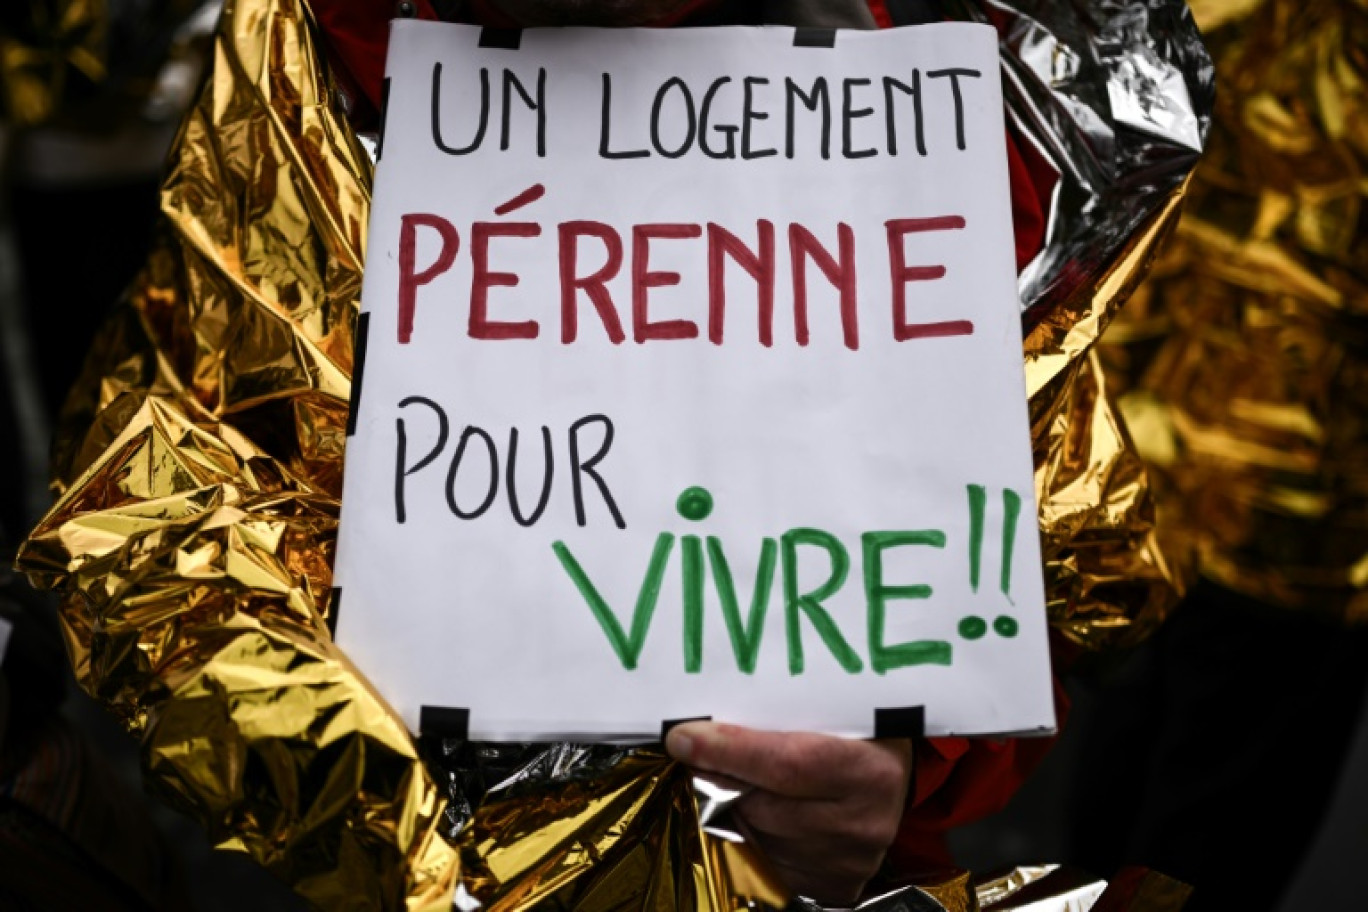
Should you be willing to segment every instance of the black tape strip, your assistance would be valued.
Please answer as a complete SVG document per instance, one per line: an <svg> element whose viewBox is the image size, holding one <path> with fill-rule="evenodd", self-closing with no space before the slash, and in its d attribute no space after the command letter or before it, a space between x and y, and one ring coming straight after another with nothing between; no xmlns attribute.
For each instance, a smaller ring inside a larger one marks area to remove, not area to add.
<svg viewBox="0 0 1368 912"><path fill-rule="evenodd" d="M382 84L379 125L379 133L377 142L376 155L377 162L382 158L385 135L387 109L390 90L391 78L385 77Z"/></svg>
<svg viewBox="0 0 1368 912"><path fill-rule="evenodd" d="M699 716L686 718L663 720L661 727L661 733L660 737L663 742L671 729L679 725L687 722L704 721L711 721L712 716Z"/></svg>
<svg viewBox="0 0 1368 912"><path fill-rule="evenodd" d="M469 709L458 707L440 707L423 705L420 710L420 735L449 739L468 740L469 726Z"/></svg>
<svg viewBox="0 0 1368 912"><path fill-rule="evenodd" d="M888 738L921 738L925 733L925 710L921 705L911 707L875 708L874 737L879 739Z"/></svg>
<svg viewBox="0 0 1368 912"><path fill-rule="evenodd" d="M522 33L522 29L494 28L482 28L478 46L484 48L513 50L519 50Z"/></svg>
<svg viewBox="0 0 1368 912"><path fill-rule="evenodd" d="M331 636L335 639L338 618L342 597L342 587L332 587L329 605L329 612L326 623Z"/></svg>
<svg viewBox="0 0 1368 912"><path fill-rule="evenodd" d="M360 313L356 328L352 378L346 434L349 437L354 435L361 399L370 317L370 313Z"/></svg>
<svg viewBox="0 0 1368 912"><path fill-rule="evenodd" d="M903 26L925 24L942 21L948 17L939 9L935 0L886 0L886 7L895 26Z"/></svg>
<svg viewBox="0 0 1368 912"><path fill-rule="evenodd" d="M822 48L834 48L836 40L836 33L835 29L810 28L799 27L795 29L793 47Z"/></svg>

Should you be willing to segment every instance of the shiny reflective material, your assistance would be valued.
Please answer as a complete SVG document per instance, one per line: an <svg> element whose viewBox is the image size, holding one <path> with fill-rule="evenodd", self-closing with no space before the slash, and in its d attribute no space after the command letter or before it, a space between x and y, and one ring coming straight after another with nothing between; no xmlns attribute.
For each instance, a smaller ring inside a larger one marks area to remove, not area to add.
<svg viewBox="0 0 1368 912"><path fill-rule="evenodd" d="M591 745L512 745L443 741L436 746L440 765L448 770L448 834L461 850L462 888L467 896L492 909L572 909L590 912L632 907L653 910L696 909L706 912L750 908L782 908L788 897L730 818L730 807L742 793L692 776L655 749Z"/></svg>
<svg viewBox="0 0 1368 912"><path fill-rule="evenodd" d="M1143 868L1121 869L1110 883L1074 868L1051 864L1021 867L988 875L975 884L968 871L950 870L924 877L915 884L885 891L863 902L850 912L1087 912L1095 908L1116 912L1180 912L1193 891L1188 885ZM795 905L802 912L835 912L801 897Z"/></svg>
<svg viewBox="0 0 1368 912"><path fill-rule="evenodd" d="M1088 912L1108 888L1107 882L1075 869L1052 865L1022 866L1014 870L978 883L975 891L982 910L996 912L1015 910L1035 912Z"/></svg>
<svg viewBox="0 0 1368 912"><path fill-rule="evenodd" d="M166 226L146 266L96 345L59 430L54 467L61 498L22 551L20 564L38 583L59 586L67 643L78 678L142 739L148 786L202 822L218 846L247 853L324 908L447 908L456 884L457 854L442 836L442 799L401 722L333 645L326 625L334 603L330 583L354 325L369 199L370 163L335 110L307 14L297 2L230 2L213 46L213 68L177 139L161 194Z"/></svg>
<svg viewBox="0 0 1368 912"><path fill-rule="evenodd" d="M1355 2L1256 0L1195 5L1223 74L1210 154L1192 178L1191 201L1172 243L1110 337L1105 356L1136 442L1153 468L1166 552L1187 579L1199 574L1266 602L1318 614L1333 622L1368 623L1368 270L1364 207L1368 176L1368 7Z"/></svg>
<svg viewBox="0 0 1368 912"><path fill-rule="evenodd" d="M363 909L575 909L725 910L782 906L787 897L730 815L736 794L693 779L653 749L430 743L426 766L404 725L332 643L328 625L346 605L330 582L371 170L323 65L314 28L300 0L234 0L225 7L210 75L178 138L162 193L164 231L145 268L100 339L64 417L54 456L58 502L25 544L19 563L36 582L59 590L69 652L79 679L142 739L149 786L204 823L220 847L248 853L318 906ZM1115 411L1091 347L1139 282L1174 220L1210 101L1210 68L1185 10L1176 0L1039 2L961 7L963 16L991 18L1002 29L1011 121L1043 169L1057 172L1046 247L1023 276L1025 350L1051 623L1086 649L1133 640L1156 624L1175 596L1167 565L1155 547L1146 477ZM968 875L960 871L922 889L947 909L972 909Z"/></svg>
<svg viewBox="0 0 1368 912"><path fill-rule="evenodd" d="M1059 870L1060 865L1048 864L1046 865L1021 865L1012 870L1002 874L987 877L976 886L976 892L979 903L983 905L995 905L1005 902L1025 888L1046 878Z"/></svg>
<svg viewBox="0 0 1368 912"><path fill-rule="evenodd" d="M1129 442L1092 347L1146 273L1160 245L1177 219L1186 178L1196 161L1213 102L1213 70L1185 5L1167 0L1021 0L975 3L953 0L959 16L994 23L1002 36L1004 89L1010 119L1029 154L1039 155L1058 175L1048 216L1045 247L1021 275L1026 360L1049 615L1055 630L1087 651L1134 643L1150 633L1177 599L1176 580L1155 539L1153 510L1145 469Z"/></svg>

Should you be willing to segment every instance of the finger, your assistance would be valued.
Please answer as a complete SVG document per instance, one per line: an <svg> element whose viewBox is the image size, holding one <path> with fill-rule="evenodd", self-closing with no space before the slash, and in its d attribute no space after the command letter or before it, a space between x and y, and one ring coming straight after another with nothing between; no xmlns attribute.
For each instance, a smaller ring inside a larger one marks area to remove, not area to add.
<svg viewBox="0 0 1368 912"><path fill-rule="evenodd" d="M872 777L882 781L896 773L899 763L889 763L889 751L871 742L855 741L808 733L765 732L732 725L707 722L691 722L672 727L665 744L672 756L697 768L724 774L777 794L807 798L838 797L854 789L866 789Z"/></svg>
<svg viewBox="0 0 1368 912"><path fill-rule="evenodd" d="M797 799L755 789L737 804L737 811L750 828L762 834L780 836L795 834L816 835L839 837L845 831L841 803L828 799Z"/></svg>
<svg viewBox="0 0 1368 912"><path fill-rule="evenodd" d="M798 893L828 906L850 906L859 898L865 886L878 872L884 856L882 852L868 855L847 852L838 840L815 841L755 834L755 838L763 855L778 871L785 884Z"/></svg>
<svg viewBox="0 0 1368 912"><path fill-rule="evenodd" d="M890 801L881 807L871 800L834 801L823 799L794 799L756 790L746 796L737 806L742 819L753 831L771 837L797 837L835 843L841 850L868 853L882 853L895 840L902 813L901 803L895 805Z"/></svg>
<svg viewBox="0 0 1368 912"><path fill-rule="evenodd" d="M900 778L904 785L910 782L914 761L914 745L912 740L908 738L894 738L892 739L880 739L868 742L872 745L885 752L887 756L896 762L903 774Z"/></svg>

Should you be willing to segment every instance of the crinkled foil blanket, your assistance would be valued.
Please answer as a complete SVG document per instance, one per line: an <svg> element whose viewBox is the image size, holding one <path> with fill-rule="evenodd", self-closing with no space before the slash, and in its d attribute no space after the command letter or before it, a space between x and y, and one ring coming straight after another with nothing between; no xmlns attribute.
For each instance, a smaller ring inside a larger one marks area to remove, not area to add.
<svg viewBox="0 0 1368 912"><path fill-rule="evenodd" d="M202 821L219 847L246 852L319 907L334 909L528 908L717 910L784 905L787 897L749 845L729 829L725 801L651 749L437 745L431 773L405 726L337 648L329 634L330 576L372 167L333 93L312 22L301 0L236 0L226 6L207 80L179 135L162 190L163 232L143 272L102 335L63 419L54 456L59 501L21 551L21 569L59 593L68 646L79 680L143 740L147 783L160 795ZM990 21L1000 30L1010 120L1035 157L1057 172L1045 249L1022 277L1025 349L1051 623L1083 649L1104 649L1139 638L1154 626L1176 596L1171 575L1156 547L1146 478L1109 397L1092 345L1140 280L1173 222L1207 125L1213 89L1211 67L1186 8L1174 0L1016 0L953 7L956 17ZM976 903L965 874L927 887L947 909Z"/></svg>
<svg viewBox="0 0 1368 912"><path fill-rule="evenodd" d="M1184 576L1199 574L1265 601L1339 622L1368 624L1368 206L1368 4L1361 0L1271 0L1243 3L1202 1L1193 5L1223 80L1208 154L1194 176L1186 213L1150 282L1127 308L1103 352L1132 431L1154 472L1165 552Z"/></svg>

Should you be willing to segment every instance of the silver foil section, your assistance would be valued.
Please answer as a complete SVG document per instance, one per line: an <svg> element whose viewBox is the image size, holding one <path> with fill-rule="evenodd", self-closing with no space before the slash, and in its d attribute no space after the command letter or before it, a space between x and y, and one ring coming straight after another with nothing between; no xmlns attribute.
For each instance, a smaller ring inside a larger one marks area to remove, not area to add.
<svg viewBox="0 0 1368 912"><path fill-rule="evenodd" d="M1027 330L1044 317L1046 301L1061 301L1097 282L1128 238L1187 176L1199 155L1209 128L1215 90L1214 68L1187 5L1179 0L945 0L950 18L991 23L1000 31L1005 102L1012 125L1058 173L1044 247L1018 280Z"/></svg>

